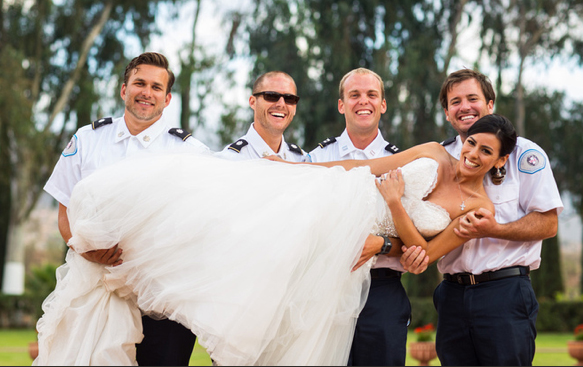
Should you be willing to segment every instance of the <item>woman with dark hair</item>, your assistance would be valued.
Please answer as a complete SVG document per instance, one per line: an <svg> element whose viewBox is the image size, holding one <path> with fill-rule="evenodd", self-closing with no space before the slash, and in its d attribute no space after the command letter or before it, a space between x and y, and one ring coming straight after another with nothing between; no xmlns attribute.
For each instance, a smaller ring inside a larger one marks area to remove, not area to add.
<svg viewBox="0 0 583 367"><path fill-rule="evenodd" d="M516 135L508 119L493 115L476 122L462 150L461 161L452 158L439 143L426 143L382 159L324 163L332 168L275 163L267 160L227 161L214 157L179 154L130 159L100 170L75 186L68 212L73 235L68 244L78 252L69 251L66 264L58 270L58 286L42 305L45 313L38 323L40 354L35 364L91 364L98 345L102 363L121 364L134 359L133 350L119 340L139 326L140 312L181 322L196 334L216 365L343 365L347 361L355 323L367 295L372 260L354 271L367 236L373 232L392 237L395 243L424 246L432 261L466 241L453 233L459 220L472 211L483 207L495 210L485 194L482 181L486 172L503 166ZM77 253L116 246L123 249L123 264L107 268L87 261ZM401 246L393 246L390 254L399 257Z"/></svg>

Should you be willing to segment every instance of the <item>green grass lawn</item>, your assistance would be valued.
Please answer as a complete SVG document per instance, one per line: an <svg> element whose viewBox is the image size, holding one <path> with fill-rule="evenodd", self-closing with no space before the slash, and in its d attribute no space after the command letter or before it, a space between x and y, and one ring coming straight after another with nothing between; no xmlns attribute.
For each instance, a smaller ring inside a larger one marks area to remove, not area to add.
<svg viewBox="0 0 583 367"><path fill-rule="evenodd" d="M31 365L32 361L28 354L28 344L36 340L36 332L33 330L0 330L0 366L22 366ZM537 349L533 364L536 366L567 366L574 365L576 361L568 355L566 347L567 341L572 339L572 334L568 333L539 333L536 343ZM189 364L195 366L210 366L212 364L205 350L197 343ZM407 356L406 365L411 366L416 365L416 361ZM440 366L438 359L434 359L430 364L434 366ZM409 340L414 340L414 335L410 333Z"/></svg>

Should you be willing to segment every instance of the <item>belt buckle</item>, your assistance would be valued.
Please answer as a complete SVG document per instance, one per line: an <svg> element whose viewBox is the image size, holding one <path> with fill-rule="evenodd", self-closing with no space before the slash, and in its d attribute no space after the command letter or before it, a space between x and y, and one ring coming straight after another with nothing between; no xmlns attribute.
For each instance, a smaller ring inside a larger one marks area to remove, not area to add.
<svg viewBox="0 0 583 367"><path fill-rule="evenodd" d="M468 276L471 286L472 285L478 284L476 283L474 274L469 273L467 274L462 274L458 275L457 279L459 284L462 285L464 285L463 277L466 276Z"/></svg>

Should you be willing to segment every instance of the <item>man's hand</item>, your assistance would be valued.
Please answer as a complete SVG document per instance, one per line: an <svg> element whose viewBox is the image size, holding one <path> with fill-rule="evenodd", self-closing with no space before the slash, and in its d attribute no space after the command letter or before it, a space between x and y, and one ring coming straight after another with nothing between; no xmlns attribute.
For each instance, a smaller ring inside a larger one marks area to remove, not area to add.
<svg viewBox="0 0 583 367"><path fill-rule="evenodd" d="M118 245L116 245L110 249L94 250L79 254L84 258L89 261L105 265L116 266L120 265L124 262L121 258L122 252L123 254L123 249L118 249Z"/></svg>
<svg viewBox="0 0 583 367"><path fill-rule="evenodd" d="M460 237L468 239L476 238L491 237L494 232L497 225L498 225L492 212L484 208L480 208L477 210L466 213L459 221L459 229L454 227L454 233Z"/></svg>
<svg viewBox="0 0 583 367"><path fill-rule="evenodd" d="M403 266L405 270L411 273L415 274L419 274L423 272L427 269L429 262L429 258L426 254L426 251L419 246L413 246L409 248L402 246L403 255L401 257L400 262Z"/></svg>
<svg viewBox="0 0 583 367"><path fill-rule="evenodd" d="M360 257L358 261L352 270L355 271L364 264L371 258L381 251L381 249L384 243L384 239L382 237L373 235L368 235L367 239L366 239L364 247Z"/></svg>

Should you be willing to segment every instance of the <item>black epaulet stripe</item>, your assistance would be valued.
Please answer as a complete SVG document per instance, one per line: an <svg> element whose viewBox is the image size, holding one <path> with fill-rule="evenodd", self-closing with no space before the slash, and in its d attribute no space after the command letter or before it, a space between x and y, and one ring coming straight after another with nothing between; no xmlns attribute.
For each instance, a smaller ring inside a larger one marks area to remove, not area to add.
<svg viewBox="0 0 583 367"><path fill-rule="evenodd" d="M184 141L193 135L191 133L180 128L172 128L167 131L170 133L170 134L178 137Z"/></svg>
<svg viewBox="0 0 583 367"><path fill-rule="evenodd" d="M322 148L326 147L326 146L335 142L336 142L336 138L335 137L331 137L326 139L320 143L318 145Z"/></svg>
<svg viewBox="0 0 583 367"><path fill-rule="evenodd" d="M108 118L102 118L98 120L92 122L92 129L94 130L105 125L111 124L113 121L114 120L110 117L106 117Z"/></svg>
<svg viewBox="0 0 583 367"><path fill-rule="evenodd" d="M287 143L289 150L293 152L298 154L303 155L303 151L302 150L298 145L291 143Z"/></svg>
<svg viewBox="0 0 583 367"><path fill-rule="evenodd" d="M240 153L241 149L247 145L248 145L248 143L247 141L243 139L239 139L239 140L230 145L228 149L232 150L238 153Z"/></svg>
<svg viewBox="0 0 583 367"><path fill-rule="evenodd" d="M393 153L397 153L401 151L396 145L392 144L390 142L385 146L385 150L390 152Z"/></svg>
<svg viewBox="0 0 583 367"><path fill-rule="evenodd" d="M451 144L456 141L456 136L449 138L441 143L442 146L446 146Z"/></svg>

